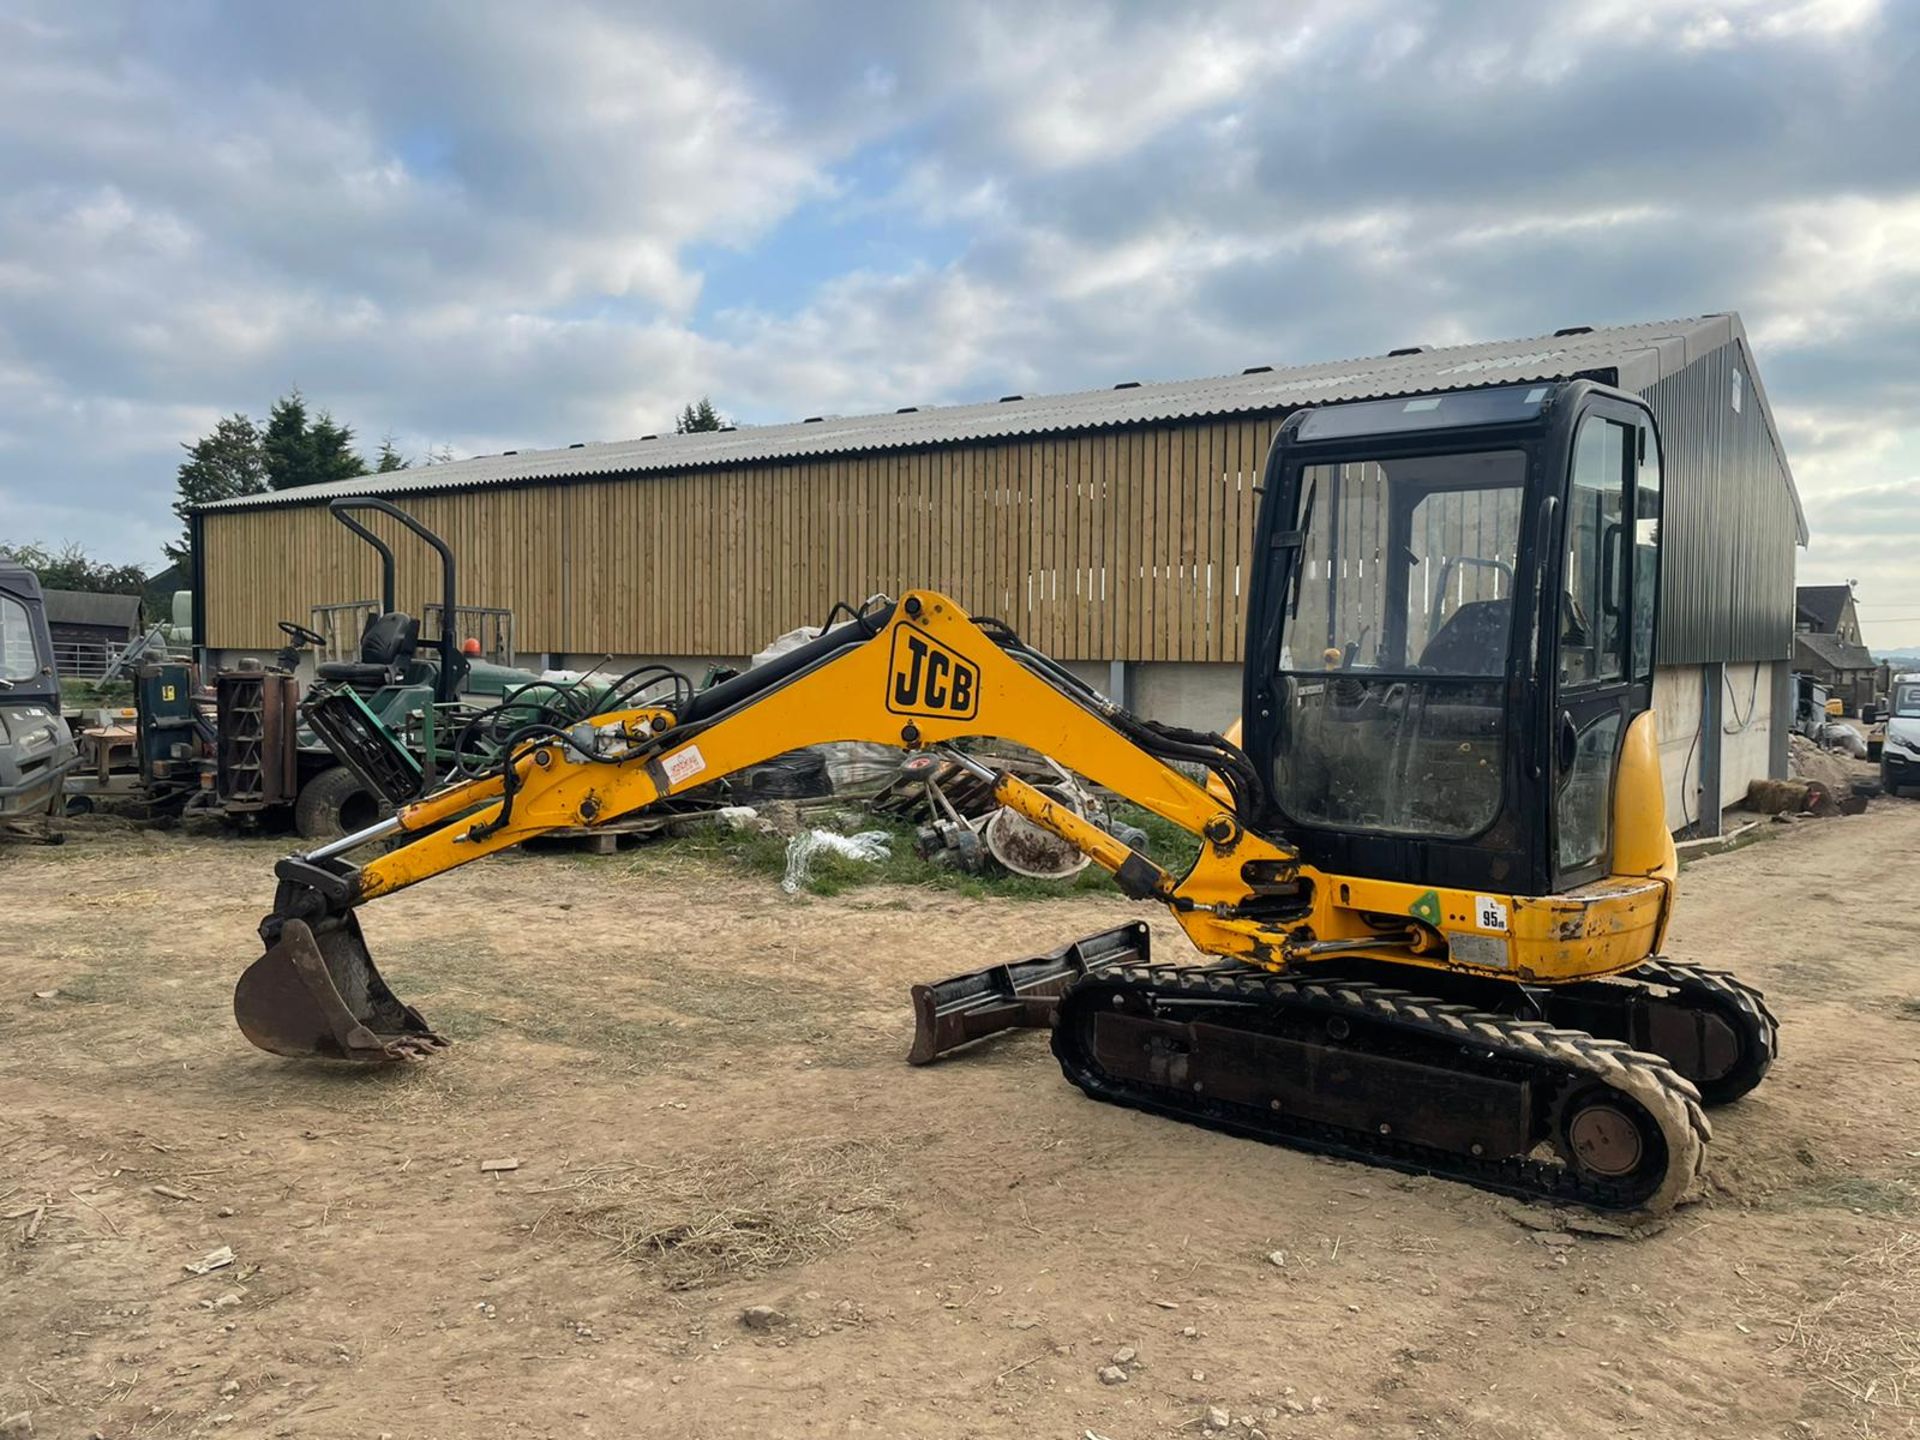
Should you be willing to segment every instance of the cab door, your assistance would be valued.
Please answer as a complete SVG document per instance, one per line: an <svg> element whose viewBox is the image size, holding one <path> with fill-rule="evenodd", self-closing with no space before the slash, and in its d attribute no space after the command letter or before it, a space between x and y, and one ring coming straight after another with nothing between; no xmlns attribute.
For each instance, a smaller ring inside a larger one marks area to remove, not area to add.
<svg viewBox="0 0 1920 1440"><path fill-rule="evenodd" d="M1650 704L1654 608L1658 579L1659 448L1647 413L1617 401L1603 399L1587 407L1575 431L1565 495L1552 719L1552 845L1555 888L1562 891L1608 874L1612 856L1612 802L1618 755L1629 722Z"/></svg>

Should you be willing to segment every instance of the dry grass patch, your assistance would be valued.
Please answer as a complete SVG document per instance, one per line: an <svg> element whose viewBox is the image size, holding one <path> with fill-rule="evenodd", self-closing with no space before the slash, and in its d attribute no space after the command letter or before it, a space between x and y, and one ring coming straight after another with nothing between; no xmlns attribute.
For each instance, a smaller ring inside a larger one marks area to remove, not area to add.
<svg viewBox="0 0 1920 1440"><path fill-rule="evenodd" d="M817 1136L753 1149L737 1146L682 1158L671 1165L626 1163L588 1167L566 1184L565 1223L576 1231L609 1243L617 1256L658 1272L670 1290L694 1289L806 1262L846 1248L899 1214L903 1189L897 1162L899 1143Z"/></svg>
<svg viewBox="0 0 1920 1440"><path fill-rule="evenodd" d="M1920 1419L1920 1235L1903 1231L1879 1246L1850 1257L1839 1269L1839 1286L1830 1297L1792 1317L1787 1343L1796 1347L1820 1383L1831 1387L1852 1400L1863 1436L1877 1434L1875 1420L1906 1426Z"/></svg>

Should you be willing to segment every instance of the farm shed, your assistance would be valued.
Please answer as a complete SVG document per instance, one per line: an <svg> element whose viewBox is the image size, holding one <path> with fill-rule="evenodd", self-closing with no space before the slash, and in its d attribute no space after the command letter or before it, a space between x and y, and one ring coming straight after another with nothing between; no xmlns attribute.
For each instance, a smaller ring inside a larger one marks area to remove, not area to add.
<svg viewBox="0 0 1920 1440"><path fill-rule="evenodd" d="M1275 425L1297 407L1341 400L1588 375L1646 395L1664 432L1667 519L1657 689L1672 824L1712 830L1753 778L1784 772L1796 546L1807 534L1788 465L1738 315L1727 314L1470 345L1404 348L1383 356L1295 367L1252 366L1239 375L949 406L501 454L212 503L195 515L199 643L218 652L267 652L280 642L273 622L378 593L374 555L328 516L324 502L344 494L395 500L445 537L460 560L462 603L511 608L519 653L560 663L656 657L699 676L711 660L738 661L778 634L876 592L932 585L1012 624L1028 638L1149 716L1222 727L1237 714L1246 563L1261 468ZM423 545L379 521L401 559L400 606L420 614L438 580Z"/></svg>
<svg viewBox="0 0 1920 1440"><path fill-rule="evenodd" d="M62 590L45 590L46 617L54 647L56 665L62 674L73 676L98 676L118 653L134 640L140 632L142 600L138 594L117 594Z"/></svg>

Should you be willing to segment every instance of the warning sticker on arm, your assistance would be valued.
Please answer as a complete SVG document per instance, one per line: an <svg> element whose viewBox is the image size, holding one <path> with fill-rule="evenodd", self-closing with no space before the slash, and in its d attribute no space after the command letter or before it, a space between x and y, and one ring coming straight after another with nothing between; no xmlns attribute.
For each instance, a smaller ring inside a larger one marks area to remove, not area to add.
<svg viewBox="0 0 1920 1440"><path fill-rule="evenodd" d="M671 786L678 787L708 767L697 745L690 745L666 757L661 762L661 767Z"/></svg>
<svg viewBox="0 0 1920 1440"><path fill-rule="evenodd" d="M1509 928L1507 906L1497 899L1487 896L1475 896L1475 922L1481 929L1505 933Z"/></svg>

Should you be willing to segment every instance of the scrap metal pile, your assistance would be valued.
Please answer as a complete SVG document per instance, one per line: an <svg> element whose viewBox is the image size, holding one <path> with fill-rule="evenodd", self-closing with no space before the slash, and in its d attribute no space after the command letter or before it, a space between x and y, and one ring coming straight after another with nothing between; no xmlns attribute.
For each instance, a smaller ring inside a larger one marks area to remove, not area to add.
<svg viewBox="0 0 1920 1440"><path fill-rule="evenodd" d="M896 777L866 803L873 812L917 825L917 850L933 863L975 873L1001 870L1035 879L1064 881L1087 867L1088 856L993 800L990 784L952 762L930 754L909 756L899 767ZM1003 751L978 751L974 756L993 769L1013 773L1136 848L1145 848L1146 835L1132 826L1114 825L1102 800L1069 772L1046 757L1015 748Z"/></svg>
<svg viewBox="0 0 1920 1440"><path fill-rule="evenodd" d="M873 835L872 820L914 828L914 851L930 865L977 875L1008 874L1044 881L1068 881L1088 867L1088 856L993 799L990 785L951 760L927 753L909 754L878 745L830 745L797 750L744 771L721 784L678 798L672 815L647 815L632 826L613 822L622 833L683 832L704 822L784 836L848 853L838 842ZM1149 843L1145 832L1110 816L1105 797L1053 761L1018 747L969 746L970 757L993 770L1011 772L1143 852ZM888 850L869 842L861 858L882 858Z"/></svg>
<svg viewBox="0 0 1920 1440"><path fill-rule="evenodd" d="M877 859L886 849L872 842L866 816L915 828L915 851L931 865L982 875L1004 873L1045 881L1069 881L1091 863L1084 853L992 799L991 786L961 765L931 754L906 754L890 746L867 743L834 743L792 751L738 773L725 783L679 797L673 815L651 814L611 826L630 834L662 830L682 832L702 819L788 836L809 854L823 846L844 853L847 840L864 841L863 854ZM1110 817L1105 800L1066 769L1032 750L996 742L969 742L968 753L991 769L1010 772L1142 852L1148 848L1145 832ZM822 627L802 626L779 637L750 659L750 671L824 634ZM806 854L791 854L787 889L804 883Z"/></svg>

